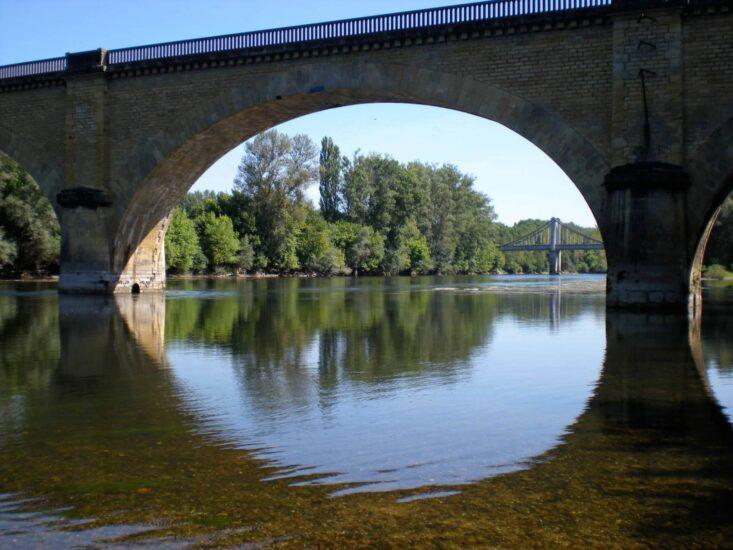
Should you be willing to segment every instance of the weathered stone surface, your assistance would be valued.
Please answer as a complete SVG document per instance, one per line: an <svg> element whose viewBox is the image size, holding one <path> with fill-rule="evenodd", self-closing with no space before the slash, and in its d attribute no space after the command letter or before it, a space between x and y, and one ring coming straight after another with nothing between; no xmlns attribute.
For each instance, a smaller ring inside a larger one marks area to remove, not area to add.
<svg viewBox="0 0 733 550"><path fill-rule="evenodd" d="M95 209L101 207L108 207L112 205L113 199L109 193L105 189L101 189L81 186L60 191L56 197L57 204L64 208L76 208L81 207Z"/></svg>
<svg viewBox="0 0 733 550"><path fill-rule="evenodd" d="M690 185L690 177L682 167L663 162L638 162L615 167L605 176L604 183L608 191L613 191L629 189L638 193L642 193L662 190L677 191L686 190Z"/></svg>
<svg viewBox="0 0 733 550"><path fill-rule="evenodd" d="M61 76L0 83L0 150L16 158L33 176L56 207L62 227L61 289L69 291L122 292L156 290L164 286L163 237L168 213L195 181L217 159L244 140L283 121L333 107L373 102L406 102L454 109L498 122L520 134L549 155L574 182L595 215L607 246L609 262L609 304L687 304L689 289L698 285L700 260L711 221L726 193L733 189L733 17L730 0L711 2L704 9L651 0L642 5L630 1L614 10L602 9L496 20L457 29L419 29L398 36L390 33L237 52L109 65L104 50L69 55L72 70ZM82 186L103 190L110 203L86 208L67 191ZM689 174L689 187L667 174L659 185L663 163Z"/></svg>

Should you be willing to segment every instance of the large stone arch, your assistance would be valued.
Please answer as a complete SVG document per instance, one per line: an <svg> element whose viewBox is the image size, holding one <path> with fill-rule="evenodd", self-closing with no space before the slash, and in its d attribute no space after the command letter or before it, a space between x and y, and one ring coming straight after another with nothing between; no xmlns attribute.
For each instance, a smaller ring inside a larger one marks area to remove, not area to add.
<svg viewBox="0 0 733 550"><path fill-rule="evenodd" d="M447 108L482 117L499 123L523 136L553 159L575 184L603 229L604 223L602 178L609 168L608 161L593 143L549 108L468 76L398 64L347 62L335 63L331 60L269 74L220 90L191 110L169 120L159 131L137 147L132 158L125 161L123 172L117 175L118 181L131 183L129 201L120 220L114 247L114 268L125 272L134 268L130 260L142 242L161 241L156 235L166 228L161 222L203 172L229 150L258 133L285 121L322 110L349 105L378 102L412 103Z"/></svg>

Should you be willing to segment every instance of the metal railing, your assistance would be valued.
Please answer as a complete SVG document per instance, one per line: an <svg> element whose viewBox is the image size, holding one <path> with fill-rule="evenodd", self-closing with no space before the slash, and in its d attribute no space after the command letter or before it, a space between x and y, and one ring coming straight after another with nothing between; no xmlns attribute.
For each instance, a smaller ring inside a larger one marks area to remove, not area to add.
<svg viewBox="0 0 733 550"><path fill-rule="evenodd" d="M609 6L613 0L492 0L482 2L396 13L259 31L125 48L108 51L107 63L111 65L212 53L218 53L350 37L493 20L504 18ZM0 67L0 79L20 77L63 71L67 67L64 57Z"/></svg>
<svg viewBox="0 0 733 550"><path fill-rule="evenodd" d="M4 66L0 67L0 79L13 78L58 72L63 72L66 68L66 57L58 57L47 59L27 62Z"/></svg>
<svg viewBox="0 0 733 550"><path fill-rule="evenodd" d="M232 51L342 38L447 25L468 23L510 17L610 5L612 0L494 0L484 2L335 21L199 39L188 40L113 50L108 51L108 64L115 64L209 53Z"/></svg>

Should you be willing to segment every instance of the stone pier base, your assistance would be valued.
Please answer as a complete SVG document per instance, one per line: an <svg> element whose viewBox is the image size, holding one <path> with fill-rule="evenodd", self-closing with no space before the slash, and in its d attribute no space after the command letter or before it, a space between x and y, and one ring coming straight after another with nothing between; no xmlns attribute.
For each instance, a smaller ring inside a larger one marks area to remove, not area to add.
<svg viewBox="0 0 733 550"><path fill-rule="evenodd" d="M693 263L687 249L687 231L685 215L685 195L690 179L681 167L663 163L649 162L629 164L615 168L605 177L609 218L604 233L608 264L607 283L607 305L612 308L639 310L675 310L682 312L688 310L690 302L690 272Z"/></svg>
<svg viewBox="0 0 733 550"><path fill-rule="evenodd" d="M74 252L75 256L90 257L93 261L81 261L70 255L66 259L62 258L59 282L59 291L63 293L84 294L109 294L138 293L162 291L165 287L165 236L168 220L164 219L148 234L126 260L124 266L120 269L108 268L116 263L114 248L100 246L96 239L83 240L76 235L69 235L68 240L78 246L75 250L72 246L66 246L65 250ZM110 250L108 257L101 255L100 250Z"/></svg>

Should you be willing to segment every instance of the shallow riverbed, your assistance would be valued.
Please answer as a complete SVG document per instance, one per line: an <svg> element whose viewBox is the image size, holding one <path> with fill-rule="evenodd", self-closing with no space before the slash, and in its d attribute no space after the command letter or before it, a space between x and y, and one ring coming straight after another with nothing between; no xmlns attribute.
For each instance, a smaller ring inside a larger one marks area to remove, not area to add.
<svg viewBox="0 0 733 550"><path fill-rule="evenodd" d="M521 277L336 278L332 279L172 280L165 296L63 297L48 283L0 283L0 546L51 546L144 543L169 546L267 544L282 546L409 544L454 546L489 545L722 545L733 536L733 288L717 284L706 288L702 322L689 324L680 317L605 313L602 276Z"/></svg>

